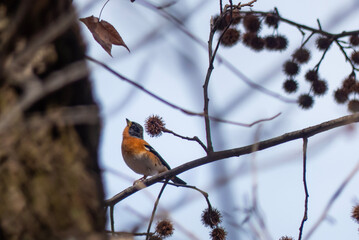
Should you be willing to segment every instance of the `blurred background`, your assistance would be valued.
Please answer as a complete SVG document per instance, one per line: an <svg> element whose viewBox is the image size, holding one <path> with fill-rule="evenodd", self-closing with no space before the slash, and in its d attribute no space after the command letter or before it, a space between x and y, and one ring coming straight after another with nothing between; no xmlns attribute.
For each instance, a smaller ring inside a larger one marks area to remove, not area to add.
<svg viewBox="0 0 359 240"><path fill-rule="evenodd" d="M85 25L81 23L83 35L88 45L88 55L97 59L161 97L186 109L197 112L203 111L203 86L208 66L208 50L206 46L209 37L211 17L219 13L219 1L191 0L174 1L170 0L154 1L138 0L134 2L111 0L104 8L101 18L113 24L131 51L115 45L112 50L112 59L95 41ZM277 239L286 235L297 238L304 210L304 189L302 179L302 140L297 140L249 155L223 160L190 170L180 175L187 183L208 192L212 206L218 209L223 215L223 225L228 233L228 239ZM327 81L329 89L326 95L315 99L315 105L310 110L303 110L295 104L274 97L252 88L236 75L222 61L216 61L209 85L210 115L237 122L249 123L281 113L276 119L249 128L222 123L212 122L212 136L215 151L248 145L258 140L264 140L349 114L346 105L339 105L334 101L333 92L350 73L352 69L337 46L333 43L319 69L320 76ZM133 181L141 177L126 166L121 155L122 132L126 124L126 118L144 125L145 119L154 113L161 116L170 130L188 137L197 136L206 143L204 121L201 117L189 116L168 106L121 80L97 65L88 63L92 73L93 87L101 112L103 123L100 151L100 158L106 197L109 198L132 185ZM325 132L309 138L308 147L307 181L309 193L308 218L304 227L304 236L318 219L329 200L359 160L359 137L357 125L350 125ZM220 47L218 54L229 62L250 80L290 100L295 100L300 94L309 92L310 85L304 80L304 73L317 64L323 53L315 48L315 35L306 46L311 52L311 60L301 67L301 72L296 78L299 83L299 91L291 95L285 94L282 85L286 78L281 66L302 43L302 34L296 27L280 22L277 33L285 35L289 41L288 48L283 52L253 51L239 43L233 47ZM318 27L317 18L323 30L334 33L359 29L359 0L332 1L286 0L268 1L258 0L251 9L255 11L271 11L276 7L282 17L314 28ZM156 218L169 218L174 222L175 231L172 239L209 239L209 229L203 226L200 220L202 212L207 206L204 198L196 191L168 186L162 196ZM355 176L341 194L330 210L327 217L310 239L357 239L359 226L350 218L353 205L358 203L359 194L358 190L359 176ZM156 184L129 197L115 206L115 230L145 232L161 184ZM153 138L145 134L145 138L162 156L173 167L204 156L205 153L198 143L183 140L168 134ZM105 1L74 0L80 17L98 16ZM160 10L151 8L149 4L160 6L171 5L163 10L179 19L186 30L196 38L190 37L174 23L165 18ZM254 198L257 202L258 214L250 214ZM260 35L273 34L273 29L263 27ZM258 185L257 192L253 194L254 183ZM239 26L240 31L244 33L243 26ZM252 169L256 165L256 175ZM215 43L220 35L216 34Z"/></svg>

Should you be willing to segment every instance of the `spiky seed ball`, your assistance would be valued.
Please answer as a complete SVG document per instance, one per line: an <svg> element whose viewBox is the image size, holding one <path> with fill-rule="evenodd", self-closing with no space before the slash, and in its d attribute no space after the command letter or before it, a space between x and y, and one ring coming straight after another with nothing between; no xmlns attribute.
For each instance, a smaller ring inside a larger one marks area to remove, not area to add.
<svg viewBox="0 0 359 240"><path fill-rule="evenodd" d="M242 37L242 41L246 46L250 47L251 45L252 39L258 36L257 35L256 33L248 32L247 32L243 34Z"/></svg>
<svg viewBox="0 0 359 240"><path fill-rule="evenodd" d="M158 222L155 230L160 237L167 237L172 235L174 230L173 224L168 220L163 220L159 222Z"/></svg>
<svg viewBox="0 0 359 240"><path fill-rule="evenodd" d="M276 28L278 27L279 18L277 14L273 13L268 13L265 18L265 22L268 26Z"/></svg>
<svg viewBox="0 0 359 240"><path fill-rule="evenodd" d="M359 35L357 34L353 34L352 36L351 34L350 40L350 44L353 46L358 46L359 44Z"/></svg>
<svg viewBox="0 0 359 240"><path fill-rule="evenodd" d="M264 49L265 42L264 39L258 36L254 36L251 40L250 45L251 48L256 51L260 51Z"/></svg>
<svg viewBox="0 0 359 240"><path fill-rule="evenodd" d="M319 95L319 96L324 94L326 93L328 89L327 82L323 80L315 80L317 81L313 81L312 84L313 91L315 95Z"/></svg>
<svg viewBox="0 0 359 240"><path fill-rule="evenodd" d="M305 63L309 61L310 57L310 53L308 49L304 48L300 48L298 49L293 53L292 57L299 63Z"/></svg>
<svg viewBox="0 0 359 240"><path fill-rule="evenodd" d="M265 42L264 43L264 39L258 36L257 35L256 33L252 32L247 32L243 34L242 39L243 43L248 47L249 47L254 50L257 51L263 50Z"/></svg>
<svg viewBox="0 0 359 240"><path fill-rule="evenodd" d="M217 227L213 229L210 234L212 240L225 240L226 238L227 232L223 229L225 228L219 227Z"/></svg>
<svg viewBox="0 0 359 240"><path fill-rule="evenodd" d="M276 49L280 51L284 50L286 49L288 45L288 41L286 37L282 35L279 35L276 37L277 41L277 47Z"/></svg>
<svg viewBox="0 0 359 240"><path fill-rule="evenodd" d="M152 115L148 117L145 122L145 129L148 134L152 137L159 137L162 133L163 129L165 128L165 124L162 118L163 117L161 117L157 115Z"/></svg>
<svg viewBox="0 0 359 240"><path fill-rule="evenodd" d="M283 236L278 240L294 240L292 237L284 236Z"/></svg>
<svg viewBox="0 0 359 240"><path fill-rule="evenodd" d="M359 93L359 83L357 80L353 88L353 92L358 93Z"/></svg>
<svg viewBox="0 0 359 240"><path fill-rule="evenodd" d="M359 205L357 205L353 207L352 214L352 218L357 221L358 224L359 222Z"/></svg>
<svg viewBox="0 0 359 240"><path fill-rule="evenodd" d="M310 82L311 82L315 81L319 79L318 72L315 70L309 70L305 75L305 79Z"/></svg>
<svg viewBox="0 0 359 240"><path fill-rule="evenodd" d="M284 90L288 93L293 93L297 91L298 87L298 82L293 79L287 79L283 84L283 86Z"/></svg>
<svg viewBox="0 0 359 240"><path fill-rule="evenodd" d="M218 224L222 222L222 216L220 212L215 208L207 208L202 212L201 219L202 223L207 227L208 226L212 228L213 228L218 225Z"/></svg>
<svg viewBox="0 0 359 240"><path fill-rule="evenodd" d="M257 16L253 14L246 14L243 19L243 24L246 30L250 32L258 32L260 30L261 24L260 20L259 20L258 16Z"/></svg>
<svg viewBox="0 0 359 240"><path fill-rule="evenodd" d="M284 63L283 68L284 73L288 75L289 76L294 76L298 74L299 72L299 66L296 62L289 60Z"/></svg>
<svg viewBox="0 0 359 240"><path fill-rule="evenodd" d="M240 35L240 34L238 30L233 28L228 28L224 33L222 38L221 39L221 44L224 46L228 47L232 46L238 42Z"/></svg>
<svg viewBox="0 0 359 240"><path fill-rule="evenodd" d="M276 37L273 35L268 35L270 36L266 36L264 39L265 43L265 47L269 50L275 50L277 47L278 43Z"/></svg>
<svg viewBox="0 0 359 240"><path fill-rule="evenodd" d="M214 25L217 29L222 31L223 30L226 28L229 23L229 21L228 23L225 17L220 17L220 15L217 15L213 17L213 21Z"/></svg>
<svg viewBox="0 0 359 240"><path fill-rule="evenodd" d="M299 106L304 109L308 109L312 107L314 102L314 101L313 97L308 94L303 94L299 96L298 101Z"/></svg>
<svg viewBox="0 0 359 240"><path fill-rule="evenodd" d="M353 99L354 100L350 100L348 104L348 110L353 113L359 112L359 100Z"/></svg>
<svg viewBox="0 0 359 240"><path fill-rule="evenodd" d="M319 50L325 50L330 47L331 43L332 43L332 39L324 36L323 36L316 38L316 45Z"/></svg>
<svg viewBox="0 0 359 240"><path fill-rule="evenodd" d="M350 93L354 92L355 88L357 82L354 76L352 75L349 76L344 80L342 84L342 88L348 93Z"/></svg>
<svg viewBox="0 0 359 240"><path fill-rule="evenodd" d="M344 90L340 88L338 89L334 92L334 97L337 103L342 104L348 101L348 95L347 91Z"/></svg>
<svg viewBox="0 0 359 240"><path fill-rule="evenodd" d="M355 51L354 51L351 56L351 60L356 64L359 64L359 52Z"/></svg>
<svg viewBox="0 0 359 240"><path fill-rule="evenodd" d="M242 17L239 11L233 10L232 13L232 24L235 25L239 24L242 18ZM228 14L229 16L229 20L230 18L230 12Z"/></svg>

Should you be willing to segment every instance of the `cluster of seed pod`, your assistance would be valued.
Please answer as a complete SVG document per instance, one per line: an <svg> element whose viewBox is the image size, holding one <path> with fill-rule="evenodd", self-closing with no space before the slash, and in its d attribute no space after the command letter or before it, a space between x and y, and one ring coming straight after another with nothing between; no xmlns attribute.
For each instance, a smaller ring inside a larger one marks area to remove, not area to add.
<svg viewBox="0 0 359 240"><path fill-rule="evenodd" d="M287 49L288 41L286 37L277 33L270 35L264 36L260 36L259 33L262 27L262 19L258 15L250 13L243 13L237 10L231 11L233 12L227 11L220 16L215 16L213 19L213 25L214 29L223 32L221 39L221 45L228 47L233 46L241 40L243 43L245 45L253 50L258 51L264 50L281 51ZM274 13L269 13L265 16L264 21L267 26L277 28L279 20L278 16ZM237 26L242 23L245 31L241 36L240 31Z"/></svg>
<svg viewBox="0 0 359 240"><path fill-rule="evenodd" d="M228 10L221 15L213 17L213 29L221 33L220 44L226 47L230 47L241 41L246 46L255 51L267 50L274 51L282 51L286 49L288 45L288 39L283 35L278 33L277 29L281 19L277 12L270 12L266 13L260 12L242 12L237 9L230 11ZM354 66L359 64L359 51L355 51L355 47L359 46L359 36L356 32L350 35L348 41L341 41L340 43L335 35L329 35L324 32L317 32L320 36L316 38L315 43L318 50L323 52L323 57L316 66L306 72L304 76L305 79L310 85L309 93L300 94L297 100L298 105L304 109L308 109L313 106L315 97L322 96L328 92L328 85L326 80L322 79L319 75L319 66L330 46L335 42L340 46L345 43L347 47L353 49L351 56L347 56L343 47L342 50L353 69L352 73L343 81L342 86L334 92L334 97L337 103L347 103L349 112L359 112L359 101L355 97L356 93L359 93L359 82L355 76L355 72L359 70ZM313 31L309 38L297 49L293 53L290 59L284 62L283 67L283 71L287 77L283 83L283 88L286 93L291 94L297 92L298 88L298 81L294 78L299 74L301 66L310 60L311 53L305 46L309 39L314 33ZM274 34L260 37L259 33L263 25L276 30ZM241 34L238 26L241 22L245 32ZM347 37L341 34L340 38Z"/></svg>
<svg viewBox="0 0 359 240"><path fill-rule="evenodd" d="M222 221L222 216L220 212L215 208L210 207L205 209L202 213L201 220L204 226L209 227L211 228L210 237L213 240L225 240L227 235L227 233L224 228L220 226L220 225Z"/></svg>

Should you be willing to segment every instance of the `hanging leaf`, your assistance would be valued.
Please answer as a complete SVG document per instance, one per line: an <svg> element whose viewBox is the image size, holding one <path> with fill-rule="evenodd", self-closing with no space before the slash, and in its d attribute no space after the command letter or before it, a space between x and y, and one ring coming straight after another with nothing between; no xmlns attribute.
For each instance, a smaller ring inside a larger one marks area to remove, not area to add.
<svg viewBox="0 0 359 240"><path fill-rule="evenodd" d="M96 17L92 16L84 18L80 18L80 22L81 20L87 27L92 34L94 38L103 48L111 57L111 53L112 45L119 45L124 47L130 52L129 48L127 47L122 38L115 28L109 23L108 22L103 20L99 21L100 20Z"/></svg>

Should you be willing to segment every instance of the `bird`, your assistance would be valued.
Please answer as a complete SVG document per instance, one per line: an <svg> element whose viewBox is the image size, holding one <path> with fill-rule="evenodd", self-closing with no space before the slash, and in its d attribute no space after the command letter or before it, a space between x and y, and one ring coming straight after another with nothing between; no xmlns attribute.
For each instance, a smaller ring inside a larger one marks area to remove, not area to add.
<svg viewBox="0 0 359 240"><path fill-rule="evenodd" d="M126 119L127 124L123 132L123 138L121 147L122 153L123 158L127 166L137 173L144 176L133 183L135 184L139 181L145 180L148 176L152 176L169 170L171 169L168 164L154 148L143 139L143 127L139 123L130 121L131 120ZM176 176L170 179L170 180L177 184L186 185L186 182Z"/></svg>

